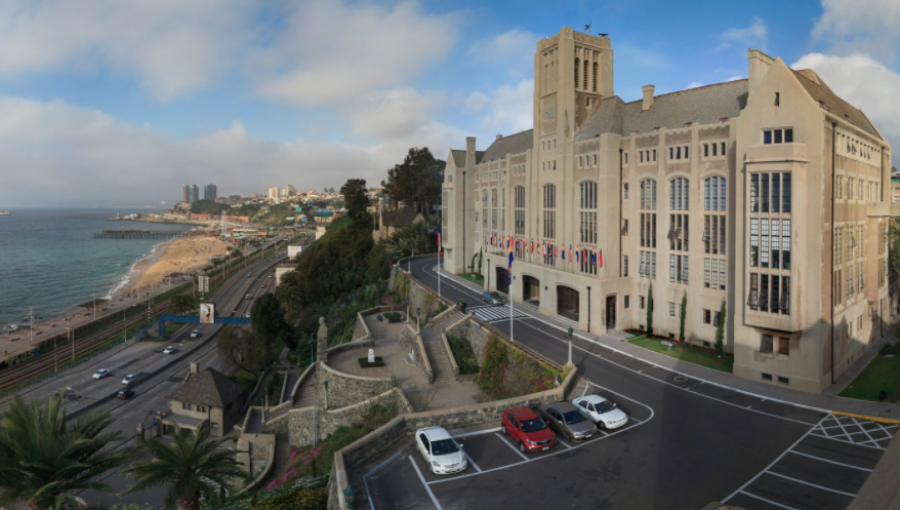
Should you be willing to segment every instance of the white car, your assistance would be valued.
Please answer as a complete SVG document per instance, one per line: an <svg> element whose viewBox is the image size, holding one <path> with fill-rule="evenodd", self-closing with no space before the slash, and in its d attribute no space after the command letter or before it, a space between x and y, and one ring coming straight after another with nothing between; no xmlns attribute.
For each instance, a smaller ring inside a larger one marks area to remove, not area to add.
<svg viewBox="0 0 900 510"><path fill-rule="evenodd" d="M415 441L417 447L434 474L449 474L464 471L467 467L467 460L461 449L462 448L443 427L429 427L416 430Z"/></svg>
<svg viewBox="0 0 900 510"><path fill-rule="evenodd" d="M250 312L246 312L245 316L246 318L250 318L251 316Z"/></svg>
<svg viewBox="0 0 900 510"><path fill-rule="evenodd" d="M129 374L122 380L122 384L127 386L136 381L137 377L133 374Z"/></svg>
<svg viewBox="0 0 900 510"><path fill-rule="evenodd" d="M196 338L200 336L201 334L202 333L198 330L193 330L190 335L191 338Z"/></svg>
<svg viewBox="0 0 900 510"><path fill-rule="evenodd" d="M110 375L111 372L107 369L99 369L98 371L93 374L93 379L101 379Z"/></svg>
<svg viewBox="0 0 900 510"><path fill-rule="evenodd" d="M175 346L169 346L162 352L165 354L171 354L177 351Z"/></svg>
<svg viewBox="0 0 900 510"><path fill-rule="evenodd" d="M628 421L628 416L622 411L618 409L616 404L607 400L599 395L586 395L572 400L572 404L576 406L582 413L587 418L596 424L600 429L615 429L624 426Z"/></svg>

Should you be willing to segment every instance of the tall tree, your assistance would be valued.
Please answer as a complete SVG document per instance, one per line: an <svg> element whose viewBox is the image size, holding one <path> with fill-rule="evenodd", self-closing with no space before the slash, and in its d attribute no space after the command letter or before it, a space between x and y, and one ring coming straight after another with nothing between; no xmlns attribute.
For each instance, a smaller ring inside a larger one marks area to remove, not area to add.
<svg viewBox="0 0 900 510"><path fill-rule="evenodd" d="M217 347L220 354L235 367L245 370L258 378L264 369L268 360L271 345L266 337L247 331L241 331L231 326L227 326L222 329L217 337Z"/></svg>
<svg viewBox="0 0 900 510"><path fill-rule="evenodd" d="M403 162L388 170L388 178L382 181L382 185L391 202L395 205L399 202L415 207L419 211L424 211L427 203L436 203L440 194L441 184L441 174L445 163L435 159L427 147L421 148L414 148L410 149Z"/></svg>
<svg viewBox="0 0 900 510"><path fill-rule="evenodd" d="M369 204L368 198L366 194L366 180L362 179L349 179L341 189L341 193L344 197L344 204L348 211L348 215L355 221L365 219L368 221L370 217L367 213L366 209Z"/></svg>
<svg viewBox="0 0 900 510"><path fill-rule="evenodd" d="M719 321L717 325L716 338L716 345L719 357L724 359L725 355L724 340L724 331L726 318L727 306L726 301L723 300L720 312Z"/></svg>
<svg viewBox="0 0 900 510"><path fill-rule="evenodd" d="M646 307L646 317L647 327L646 332L648 337L652 337L653 331L653 299L652 286L649 286Z"/></svg>
<svg viewBox="0 0 900 510"><path fill-rule="evenodd" d="M61 405L63 394L49 398L45 405L33 400L28 404L17 394L0 421L0 506L7 506L17 502L27 502L29 510L49 509L58 510L74 502L74 493L87 489L110 493L112 489L100 480L103 474L129 462L132 456L129 452L108 449L106 445L124 438L121 431L103 432L115 421L106 408L85 412L70 422Z"/></svg>
<svg viewBox="0 0 900 510"><path fill-rule="evenodd" d="M127 468L124 472L137 479L136 483L127 490L125 494L132 494L156 487L163 486L168 488L165 504L167 508L176 505L179 510L199 510L201 497L207 501L221 501L219 494L222 487L229 492L234 492L231 483L233 479L252 480L251 476L242 469L235 452L228 448L219 448L232 437L210 439L208 423L186 435L177 425L173 431L171 444L156 438L138 444L138 448L153 457Z"/></svg>
<svg viewBox="0 0 900 510"><path fill-rule="evenodd" d="M296 346L284 336L290 332L290 328L285 319L284 312L278 299L271 291L266 293L254 300L251 309L251 321L253 325L253 329L256 334L265 337L273 343L279 339L283 339L292 349Z"/></svg>

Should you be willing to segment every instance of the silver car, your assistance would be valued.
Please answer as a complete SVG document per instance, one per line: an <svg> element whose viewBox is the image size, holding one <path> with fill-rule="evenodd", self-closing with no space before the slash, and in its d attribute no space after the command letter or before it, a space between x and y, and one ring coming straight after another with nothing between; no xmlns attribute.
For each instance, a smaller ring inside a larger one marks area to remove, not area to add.
<svg viewBox="0 0 900 510"><path fill-rule="evenodd" d="M498 293L494 291L486 291L482 293L482 301L490 305L503 305L504 301L503 297Z"/></svg>
<svg viewBox="0 0 900 510"><path fill-rule="evenodd" d="M592 437L596 431L594 424L589 420L573 405L567 402L559 402L559 403L544 405L539 411L540 415L554 432L573 441L579 441L588 439Z"/></svg>

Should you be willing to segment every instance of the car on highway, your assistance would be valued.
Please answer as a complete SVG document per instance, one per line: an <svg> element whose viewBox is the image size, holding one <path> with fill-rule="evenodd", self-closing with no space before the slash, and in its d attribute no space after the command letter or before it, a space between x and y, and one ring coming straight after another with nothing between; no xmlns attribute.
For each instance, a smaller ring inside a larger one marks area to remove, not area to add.
<svg viewBox="0 0 900 510"><path fill-rule="evenodd" d="M253 295L249 293L247 294L246 294L245 298L248 299L252 299Z"/></svg>
<svg viewBox="0 0 900 510"><path fill-rule="evenodd" d="M177 347L169 345L171 346L166 347L163 352L165 354L172 354L176 352L176 348Z"/></svg>
<svg viewBox="0 0 900 510"><path fill-rule="evenodd" d="M556 436L543 420L532 410L523 406L509 408L502 414L501 432L505 435L509 435L518 445L520 452L533 451L541 451L549 449L557 444Z"/></svg>
<svg viewBox="0 0 900 510"><path fill-rule="evenodd" d="M268 278L273 278L273 275L269 274L271 275L268 275Z"/></svg>
<svg viewBox="0 0 900 510"><path fill-rule="evenodd" d="M490 305L500 305L504 304L504 298L494 291L486 291L482 293L482 301L487 303Z"/></svg>
<svg viewBox="0 0 900 510"><path fill-rule="evenodd" d="M131 384L136 381L137 377L133 374L129 374L122 380L122 384L127 386Z"/></svg>
<svg viewBox="0 0 900 510"><path fill-rule="evenodd" d="M196 338L200 336L201 334L202 333L198 330L193 330L190 335L191 338Z"/></svg>
<svg viewBox="0 0 900 510"><path fill-rule="evenodd" d="M545 420L548 425L554 432L573 441L579 441L588 439L592 437L596 431L595 425L589 420L573 405L568 402L560 402L542 406L539 411L541 418Z"/></svg>
<svg viewBox="0 0 900 510"><path fill-rule="evenodd" d="M93 379L101 379L110 375L112 375L111 374L110 370L106 369L100 369L92 375Z"/></svg>
<svg viewBox="0 0 900 510"><path fill-rule="evenodd" d="M128 399L135 395L135 393L133 390L126 388L127 389L120 390L117 395L119 399Z"/></svg>
<svg viewBox="0 0 900 510"><path fill-rule="evenodd" d="M575 398L572 400L572 404L577 407L582 414L600 428L609 430L618 428L624 426L628 421L628 415L621 410L617 408L617 404L613 403L601 396L593 394Z"/></svg>
<svg viewBox="0 0 900 510"><path fill-rule="evenodd" d="M415 434L417 447L420 452L434 474L448 474L460 472L467 468L467 460L460 446L444 428L435 426L418 429Z"/></svg>
<svg viewBox="0 0 900 510"><path fill-rule="evenodd" d="M250 312L246 312L245 316L246 318L250 318L251 316Z"/></svg>
<svg viewBox="0 0 900 510"><path fill-rule="evenodd" d="M247 277L251 277L253 276L252 272L248 273L247 272Z"/></svg>

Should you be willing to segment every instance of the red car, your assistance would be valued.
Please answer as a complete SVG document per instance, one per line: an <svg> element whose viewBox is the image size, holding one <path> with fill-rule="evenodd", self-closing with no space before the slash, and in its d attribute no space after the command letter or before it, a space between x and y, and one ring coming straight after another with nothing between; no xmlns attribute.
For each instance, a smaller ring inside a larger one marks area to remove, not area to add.
<svg viewBox="0 0 900 510"><path fill-rule="evenodd" d="M557 444L556 436L549 428L545 422L539 417L537 413L526 407L514 407L504 411L502 419L501 430L504 435L508 435L517 442L521 452L547 450Z"/></svg>

